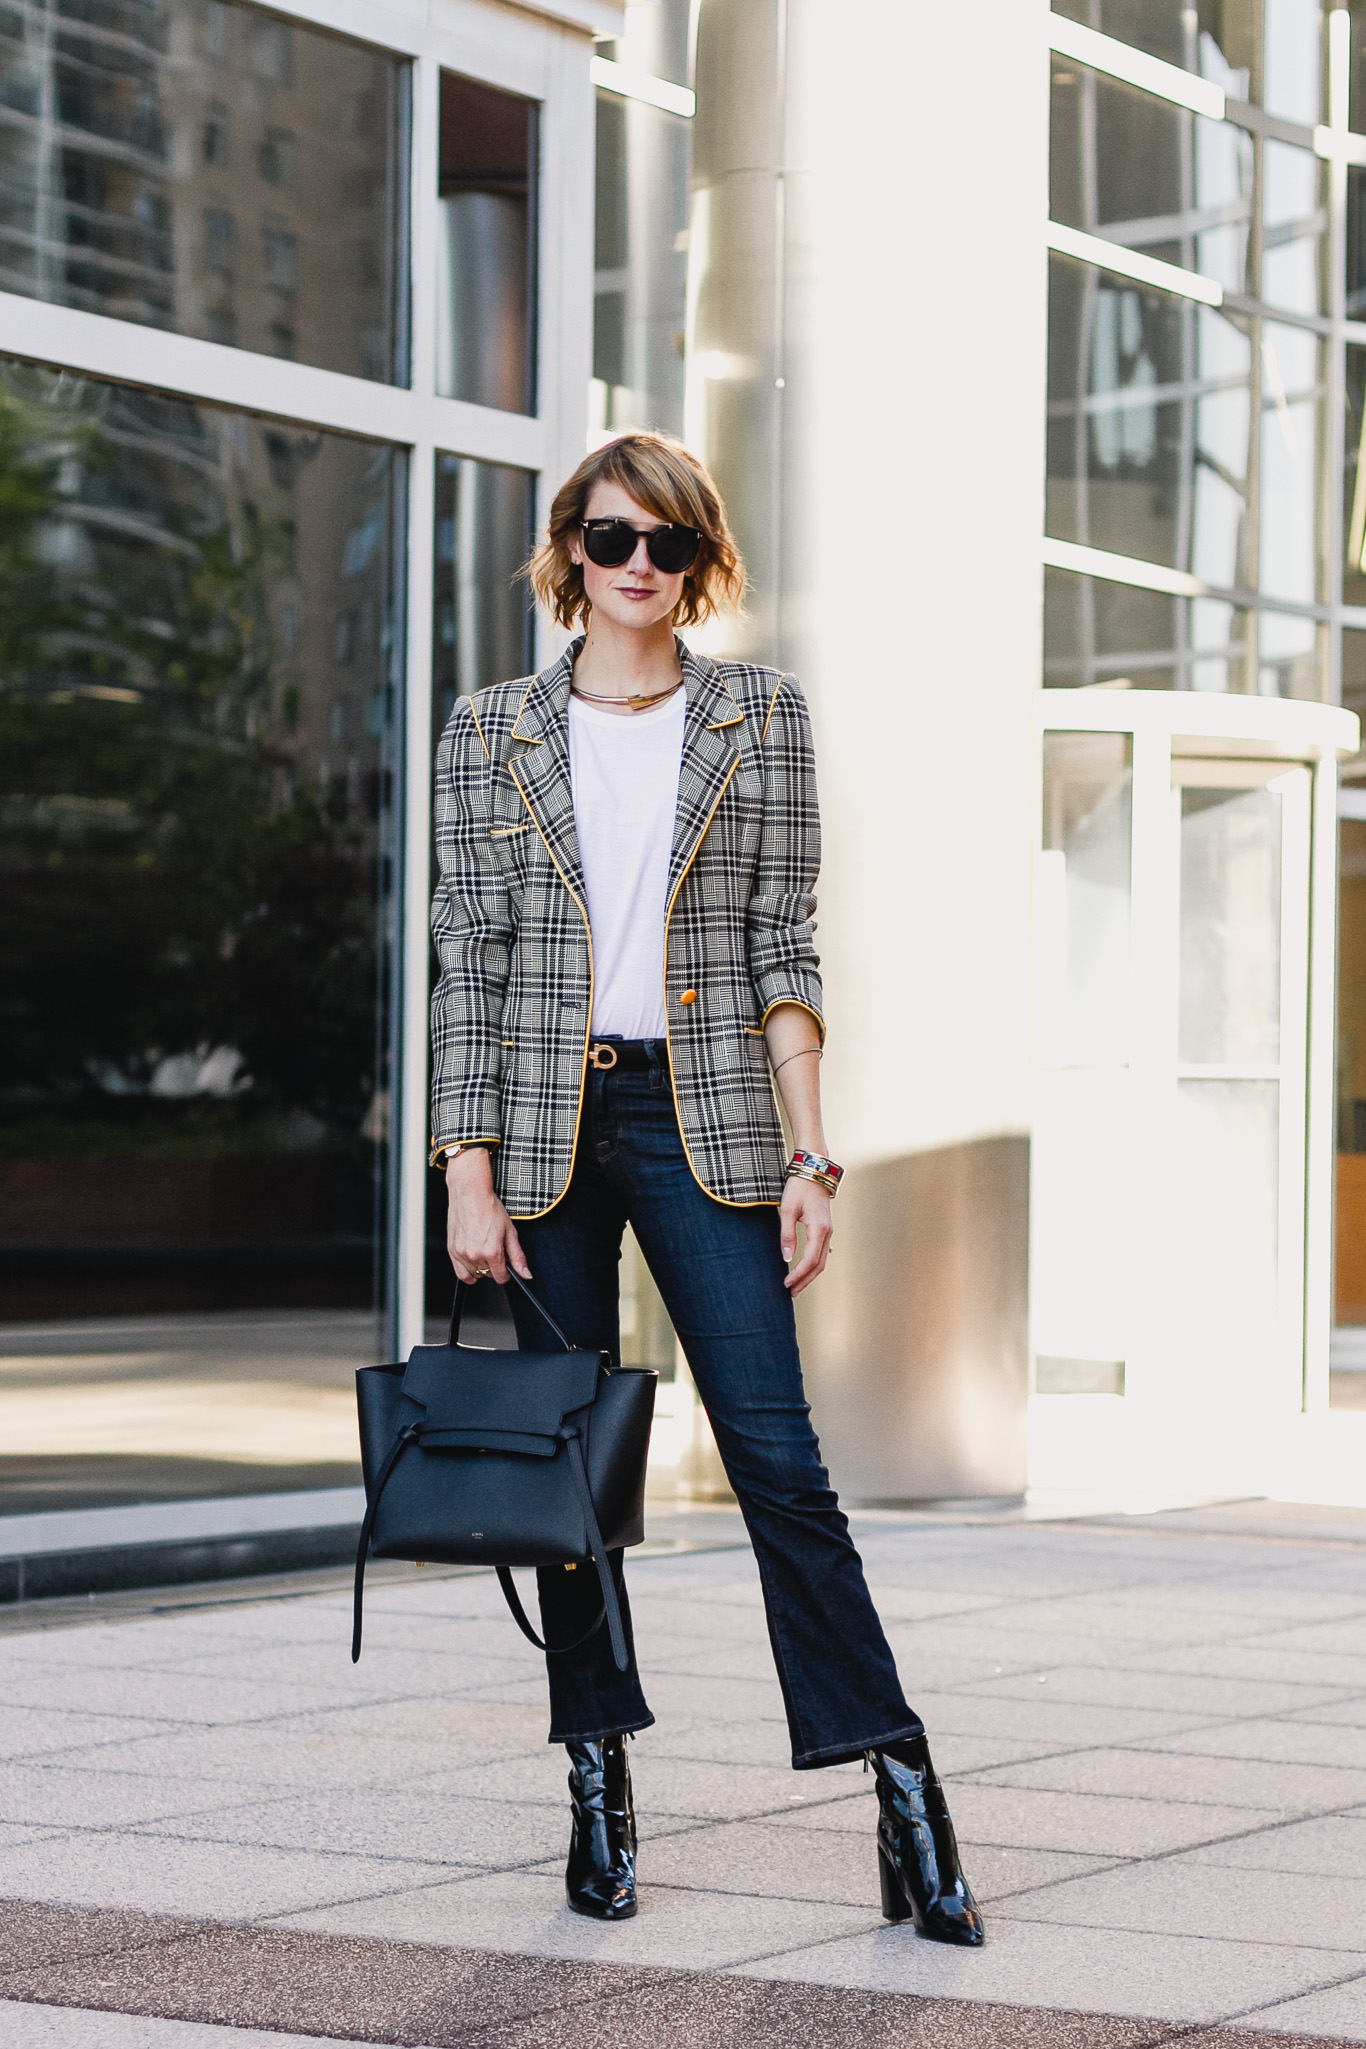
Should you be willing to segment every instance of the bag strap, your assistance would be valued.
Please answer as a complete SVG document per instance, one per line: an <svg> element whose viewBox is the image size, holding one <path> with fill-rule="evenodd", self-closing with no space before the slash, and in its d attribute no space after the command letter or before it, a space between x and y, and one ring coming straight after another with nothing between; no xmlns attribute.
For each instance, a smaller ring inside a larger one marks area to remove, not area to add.
<svg viewBox="0 0 1366 2049"><path fill-rule="evenodd" d="M599 1631L608 1617L605 1604L587 1631L570 1644L552 1647L536 1634L527 1616L514 1582L510 1567L500 1566L495 1570L507 1604L517 1625L526 1638L537 1648L550 1656L567 1654L580 1648Z"/></svg>
<svg viewBox="0 0 1366 2049"><path fill-rule="evenodd" d="M588 1540L598 1575L617 1670L626 1673L629 1663L616 1587L601 1536L584 1461L580 1436L577 1430L562 1429L562 1435L580 1499Z"/></svg>
<svg viewBox="0 0 1366 2049"><path fill-rule="evenodd" d="M373 1494L368 1503L359 1538L356 1563L353 1602L353 1632L351 1654L353 1664L359 1661L361 1647L363 1598L365 1567L375 1519L382 1494L403 1453L421 1435L421 1425L412 1423L402 1430L391 1449L377 1477Z"/></svg>
<svg viewBox="0 0 1366 2049"><path fill-rule="evenodd" d="M515 1284L532 1304L567 1353L574 1350L567 1336L523 1278L509 1267L508 1273L509 1281ZM470 1285L457 1279L448 1333L448 1343L452 1348L457 1344L461 1320Z"/></svg>

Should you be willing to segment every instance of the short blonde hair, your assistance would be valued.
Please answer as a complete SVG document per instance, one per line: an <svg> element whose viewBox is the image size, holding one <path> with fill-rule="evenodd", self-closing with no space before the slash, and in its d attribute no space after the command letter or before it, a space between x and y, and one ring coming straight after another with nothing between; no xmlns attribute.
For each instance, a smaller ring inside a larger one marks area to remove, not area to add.
<svg viewBox="0 0 1366 2049"><path fill-rule="evenodd" d="M661 520L698 529L704 538L696 560L688 574L672 619L679 627L701 623L724 607L738 611L747 584L744 564L729 528L720 494L705 467L679 441L655 432L631 432L609 442L585 458L555 494L546 533L525 569L536 596L563 628L571 629L581 617L586 624L592 607L585 594L582 568L570 556L570 543L579 532L592 491L600 482L616 483L638 503Z"/></svg>

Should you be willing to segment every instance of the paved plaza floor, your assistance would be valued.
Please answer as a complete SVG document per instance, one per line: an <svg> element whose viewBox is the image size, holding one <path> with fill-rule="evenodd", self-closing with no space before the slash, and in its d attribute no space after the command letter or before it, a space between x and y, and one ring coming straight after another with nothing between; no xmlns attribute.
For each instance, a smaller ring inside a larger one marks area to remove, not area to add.
<svg viewBox="0 0 1366 2049"><path fill-rule="evenodd" d="M854 1527L912 1699L925 1717L989 1929L983 1951L953 1951L880 1921L870 1780L857 1766L793 1775L753 1563L732 1511L660 1516L630 1575L642 1667L657 1724L634 1744L643 1906L635 1922L607 1927L568 1914L560 1880L567 1835L563 1753L546 1745L542 1673L488 1576L381 1566L374 1573L362 1663L349 1664L349 1590L338 1574L0 1610L0 2027L4 2049L238 2049L318 2040L486 2049L788 2049L955 2049L1135 2049L1366 2041L1366 1514L1245 1504L1141 1517L858 1514Z"/></svg>

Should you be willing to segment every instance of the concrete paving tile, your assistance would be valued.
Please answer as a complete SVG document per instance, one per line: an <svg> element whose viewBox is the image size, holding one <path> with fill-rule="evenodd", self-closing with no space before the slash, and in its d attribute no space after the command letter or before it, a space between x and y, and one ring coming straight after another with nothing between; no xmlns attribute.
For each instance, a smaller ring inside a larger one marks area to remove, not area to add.
<svg viewBox="0 0 1366 2049"><path fill-rule="evenodd" d="M260 1728L181 1732L62 1753L62 1762L72 1768L178 1779L242 1789L241 1798L271 1787L395 1784L428 1777L451 1766L452 1746L439 1742L381 1742L360 1737L340 1738L317 1732L302 1733L268 1724Z"/></svg>
<svg viewBox="0 0 1366 2049"><path fill-rule="evenodd" d="M874 1831L811 1826L799 1812L775 1822L731 1823L679 1831L642 1847L639 1868L641 1884L837 1903L872 1911L880 1909ZM1029 1886L1040 1886L1105 1868L1103 1859L1044 1852L976 1848L967 1859L970 1881L979 1900L986 1903Z"/></svg>
<svg viewBox="0 0 1366 2049"><path fill-rule="evenodd" d="M1072 1702L1037 1685L1005 1695L979 1687L976 1692L951 1693L928 1687L910 1687L910 1699L926 1725L932 1743L944 1732L1006 1738L1032 1743L1039 1751L1049 1748L1070 1749L1094 1743L1125 1743L1144 1737L1163 1737L1231 1718L1227 1710L1220 1714L1131 1706Z"/></svg>
<svg viewBox="0 0 1366 2049"><path fill-rule="evenodd" d="M985 1682L976 1690L984 1697L1031 1700L1035 1689L1050 1688L1050 1697L1085 1706L1148 1706L1164 1712L1218 1715L1222 1717L1281 1714L1336 1705L1341 1693L1318 1685L1222 1678L1126 1668L1121 1670L1069 1665L1018 1677L1011 1675Z"/></svg>
<svg viewBox="0 0 1366 2049"><path fill-rule="evenodd" d="M647 1702L659 1720L681 1717L708 1719L777 1719L781 1714L781 1697L775 1676L763 1680L702 1676L652 1668L642 1660L641 1671Z"/></svg>
<svg viewBox="0 0 1366 2049"><path fill-rule="evenodd" d="M661 1757L758 1766L776 1770L790 1770L790 1741L784 1717L732 1722L670 1716L641 1735L637 1744L647 1744L652 1754Z"/></svg>
<svg viewBox="0 0 1366 2049"><path fill-rule="evenodd" d="M228 1671L212 1676L193 1676L144 1668L91 1672L76 1668L31 1667L0 1682L0 1711L6 1720L13 1709L51 1710L140 1718L152 1723L169 1722L214 1726L261 1721L276 1715L299 1713L317 1707L318 1684L247 1680Z"/></svg>
<svg viewBox="0 0 1366 2049"><path fill-rule="evenodd" d="M841 1904L871 1913L879 1909L876 1853L872 1838L845 1831L802 1830L765 1823L729 1823L676 1833L642 1848L638 1869L641 1885Z"/></svg>
<svg viewBox="0 0 1366 2049"><path fill-rule="evenodd" d="M1366 1693L1360 1693L1344 1698L1305 1705L1288 1711L1286 1719L1301 1720L1329 1725L1340 1725L1357 1729L1366 1729Z"/></svg>
<svg viewBox="0 0 1366 2049"><path fill-rule="evenodd" d="M877 1913L843 1906L677 1890L655 1885L643 1888L639 1916L625 1923L603 1924L572 1914L564 1904L563 1877L549 1873L506 1872L281 1916L275 1926L381 1939L645 1966L711 1971L785 1946L834 1938L868 1928Z"/></svg>
<svg viewBox="0 0 1366 2049"><path fill-rule="evenodd" d="M1302 1810L1366 1804L1366 1772L1304 1764L1276 1763L1205 1755L1184 1757L1180 1752L1105 1748L1000 1766L976 1775L974 1783L1018 1786L1174 1801L1194 1801L1217 1805Z"/></svg>
<svg viewBox="0 0 1366 2049"><path fill-rule="evenodd" d="M952 1810L959 1841L1057 1849L1114 1857L1152 1856L1241 1832L1284 1817L1253 1808L1108 1797L1082 1792L1054 1792L984 1785L976 1781L960 1781L951 1790Z"/></svg>
<svg viewBox="0 0 1366 2049"><path fill-rule="evenodd" d="M1366 1972L1338 1985L1312 1992L1300 1998L1240 2018L1238 2025L1243 2029L1330 2039L1336 2042L1366 2043Z"/></svg>
<svg viewBox="0 0 1366 2049"><path fill-rule="evenodd" d="M1260 1872L1313 1875L1332 1883L1344 1878L1366 1880L1366 1814L1342 1817L1332 1816L1295 1821L1224 1844L1213 1844L1191 1851L1191 1862Z"/></svg>
<svg viewBox="0 0 1366 2049"><path fill-rule="evenodd" d="M1152 1654L1147 1667L1153 1672L1216 1677L1220 1679L1359 1690L1366 1689L1366 1656L1287 1648L1263 1641L1184 1646Z"/></svg>
<svg viewBox="0 0 1366 2049"><path fill-rule="evenodd" d="M0 1715L0 1758L16 1760L91 1748L124 1745L132 1741L161 1733L163 1725L149 1718L8 1706Z"/></svg>
<svg viewBox="0 0 1366 2049"><path fill-rule="evenodd" d="M0 1825L0 1852L8 1848L21 1846L32 1842L44 1840L50 1836L62 1833L60 1829L49 1828L42 1825L15 1821L2 1821Z"/></svg>
<svg viewBox="0 0 1366 2049"><path fill-rule="evenodd" d="M1355 1613L1316 1621L1297 1620L1274 1631L1266 1629L1247 1641L1252 1644L1270 1643L1289 1649L1366 1656L1366 1608L1359 1604Z"/></svg>
<svg viewBox="0 0 1366 2049"><path fill-rule="evenodd" d="M317 2037L137 2015L0 2001L0 2036L10 2049L317 2049ZM371 2045L329 2037L329 2049L373 2049Z"/></svg>
<svg viewBox="0 0 1366 2049"><path fill-rule="evenodd" d="M170 1838L315 1851L354 1856L404 1859L423 1864L502 1868L542 1861L566 1853L570 1829L567 1797L556 1806L467 1798L448 1790L427 1787L324 1791L309 1796L240 1804L207 1813L144 1824L142 1833Z"/></svg>
<svg viewBox="0 0 1366 2049"><path fill-rule="evenodd" d="M207 1788L192 1780L165 1780L158 1777L89 1770L71 1770L63 1764L41 1761L0 1766L0 1811L12 1821L48 1827L120 1827L182 1814L199 1814L228 1803L231 1797L220 1788Z"/></svg>
<svg viewBox="0 0 1366 2049"><path fill-rule="evenodd" d="M1269 1718L1245 1721L1215 1722L1168 1737L1135 1739L1130 1747L1172 1754L1234 1758L1342 1768L1357 1772L1366 1771L1366 1730L1339 1723L1325 1724L1303 1720Z"/></svg>
<svg viewBox="0 0 1366 2049"><path fill-rule="evenodd" d="M988 1921L986 1945L977 1951L958 1950L916 1938L905 1924L748 1963L741 1968L748 1975L978 2001L1189 2023L1213 2023L1260 2003L1293 1998L1355 1968L1351 1955L1171 1935L1158 1944L1148 1935L1119 1930L1063 1927L1019 1920L998 1910Z"/></svg>
<svg viewBox="0 0 1366 2049"><path fill-rule="evenodd" d="M126 1909L145 1914L187 1915L228 1919L257 1916L429 1881L436 1867L393 1859L343 1857L219 1843L175 1842L151 1835L94 1833L75 1831L0 1852L0 1896Z"/></svg>
<svg viewBox="0 0 1366 2049"><path fill-rule="evenodd" d="M1139 1933L1188 1936L1193 1930L1208 1939L1356 1953L1366 1972L1366 1880L1336 1876L1330 1884L1268 1886L1265 1871L1187 1862L1178 1857L1124 1867L1051 1885L1046 1891L1024 1893L1002 1904L1000 1911L1014 1918L1080 1927L1127 1929Z"/></svg>

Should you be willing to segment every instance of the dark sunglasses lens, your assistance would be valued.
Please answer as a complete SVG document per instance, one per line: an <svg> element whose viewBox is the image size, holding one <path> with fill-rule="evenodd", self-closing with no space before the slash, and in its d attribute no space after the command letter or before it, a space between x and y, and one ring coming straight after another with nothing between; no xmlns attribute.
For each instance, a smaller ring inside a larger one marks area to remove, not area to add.
<svg viewBox="0 0 1366 2049"><path fill-rule="evenodd" d="M637 538L633 528L627 522L619 520L607 520L600 522L586 523L584 530L584 547L589 559L596 565L602 567L619 567L629 560L637 545Z"/></svg>
<svg viewBox="0 0 1366 2049"><path fill-rule="evenodd" d="M695 561L701 545L701 535L697 530L677 525L671 525L654 530L648 535L647 546L650 557L655 567L664 574L677 574L689 570Z"/></svg>

